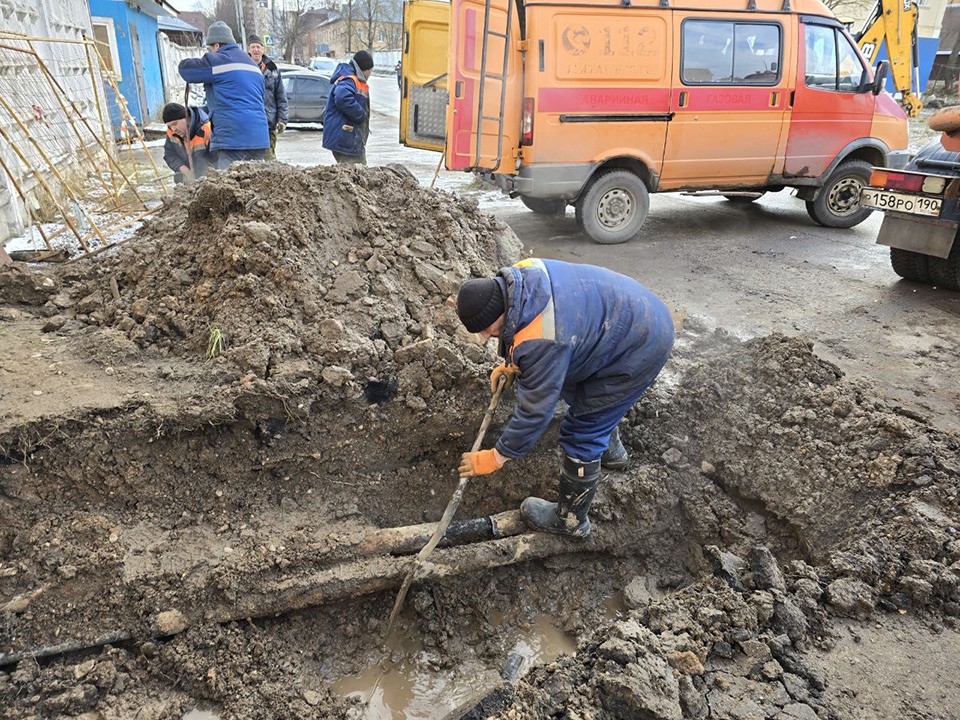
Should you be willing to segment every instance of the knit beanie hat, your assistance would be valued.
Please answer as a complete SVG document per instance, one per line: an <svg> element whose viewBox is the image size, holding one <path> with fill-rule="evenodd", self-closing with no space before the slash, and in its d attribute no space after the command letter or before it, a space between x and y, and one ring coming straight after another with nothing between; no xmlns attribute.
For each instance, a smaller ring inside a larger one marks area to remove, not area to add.
<svg viewBox="0 0 960 720"><path fill-rule="evenodd" d="M216 43L223 44L230 44L235 43L233 33L229 26L224 21L216 21L210 25L207 31L207 35L205 41L205 45L209 46Z"/></svg>
<svg viewBox="0 0 960 720"><path fill-rule="evenodd" d="M256 44L265 45L261 37L255 34L248 35L247 43L248 45L252 44Z"/></svg>
<svg viewBox="0 0 960 720"><path fill-rule="evenodd" d="M500 285L495 278L486 279L472 279L465 282L459 290L457 300L457 310L459 318L467 330L472 333L476 333L486 329L496 321L504 311L504 300Z"/></svg>
<svg viewBox="0 0 960 720"><path fill-rule="evenodd" d="M162 110L162 119L164 123L186 118L186 110L183 105L176 103L167 103Z"/></svg>
<svg viewBox="0 0 960 720"><path fill-rule="evenodd" d="M372 69L374 66L374 62L373 58L369 52L365 50L360 50L354 54L353 58L360 70L365 71Z"/></svg>

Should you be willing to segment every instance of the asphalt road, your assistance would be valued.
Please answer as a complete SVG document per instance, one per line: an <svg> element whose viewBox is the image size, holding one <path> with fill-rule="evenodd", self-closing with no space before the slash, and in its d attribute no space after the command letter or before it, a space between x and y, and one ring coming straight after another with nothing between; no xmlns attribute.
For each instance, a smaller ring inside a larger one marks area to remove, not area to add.
<svg viewBox="0 0 960 720"><path fill-rule="evenodd" d="M579 232L571 207L563 219L539 216L465 174L440 171L437 186L476 196L483 207L507 221L533 255L602 265L638 278L677 311L702 318L706 323L745 338L775 332L804 336L814 341L817 354L838 364L850 376L872 380L882 394L943 428L960 431L960 294L902 281L890 270L888 249L874 244L881 218L876 215L852 230L834 230L816 226L790 191L767 195L748 207L737 206L721 198L668 194L654 195L641 238L619 246L597 246ZM374 115L367 159L371 164L403 163L427 186L432 181L440 154L404 148L398 144L399 95L394 77L372 77L371 87ZM320 128L288 129L278 146L279 160L304 165L333 163L332 156L320 147Z"/></svg>

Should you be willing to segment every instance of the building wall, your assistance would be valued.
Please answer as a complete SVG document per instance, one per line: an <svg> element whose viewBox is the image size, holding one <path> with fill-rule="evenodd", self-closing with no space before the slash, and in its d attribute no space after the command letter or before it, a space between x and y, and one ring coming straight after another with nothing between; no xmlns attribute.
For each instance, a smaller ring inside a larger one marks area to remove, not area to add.
<svg viewBox="0 0 960 720"><path fill-rule="evenodd" d="M46 41L34 42L34 48L63 90L63 95L51 86L37 61L27 54L9 50L0 53L0 92L24 124L30 137L36 140L64 176L71 178L91 170L90 160L82 146L95 144L86 133L78 138L67 119L58 100L60 95L70 108L71 104L96 132L108 132L106 122L102 123L98 107L105 109L105 100L98 68L91 74L84 45ZM78 40L91 36L90 18L86 0L0 0L0 28L34 37ZM0 242L20 235L30 223L28 211L7 174L0 169ZM50 199L28 167L0 136L0 154L35 212L50 208ZM56 193L59 184L46 162L8 112L0 108L0 126ZM4 44L26 48L26 42L6 38Z"/></svg>
<svg viewBox="0 0 960 720"><path fill-rule="evenodd" d="M315 44L326 43L335 57L340 58L346 58L350 53L366 48L367 30L366 21L357 18L353 22L353 42L349 43L350 49L348 53L347 22L343 18L326 23L318 28L313 35ZM402 25L396 23L376 22L374 33L374 51L397 50L400 43L399 39L402 35ZM390 38L398 38L397 42L390 43Z"/></svg>
<svg viewBox="0 0 960 720"><path fill-rule="evenodd" d="M158 119L164 103L163 79L161 74L157 35L158 27L156 19L116 0L89 0L90 14L96 17L108 17L113 20L121 73L121 79L118 86L127 103L128 109L139 125ZM138 63L134 59L132 28L136 29L139 48Z"/></svg>

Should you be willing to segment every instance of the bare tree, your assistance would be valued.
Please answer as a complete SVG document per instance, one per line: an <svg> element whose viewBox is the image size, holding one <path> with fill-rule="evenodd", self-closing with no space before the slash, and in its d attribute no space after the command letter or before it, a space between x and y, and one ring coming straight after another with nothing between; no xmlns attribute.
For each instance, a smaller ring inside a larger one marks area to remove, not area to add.
<svg viewBox="0 0 960 720"><path fill-rule="evenodd" d="M238 4L239 0L212 0L201 9L212 21L220 20L227 24L230 28L237 42L243 44L245 40L241 36L238 12Z"/></svg>
<svg viewBox="0 0 960 720"><path fill-rule="evenodd" d="M297 47L301 42L317 25L318 16L315 11L322 4L317 0L287 0L286 7L286 12L279 13L274 20L272 30L276 44L281 50L284 60L292 62Z"/></svg>
<svg viewBox="0 0 960 720"><path fill-rule="evenodd" d="M350 0L348 7L347 27L348 49L364 48L371 52L375 49L396 49L400 47L402 32L402 0Z"/></svg>

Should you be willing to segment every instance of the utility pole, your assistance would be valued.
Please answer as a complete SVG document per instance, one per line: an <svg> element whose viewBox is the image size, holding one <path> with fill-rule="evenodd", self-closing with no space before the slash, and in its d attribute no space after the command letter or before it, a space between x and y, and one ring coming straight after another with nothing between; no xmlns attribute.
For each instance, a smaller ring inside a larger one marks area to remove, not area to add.
<svg viewBox="0 0 960 720"><path fill-rule="evenodd" d="M353 0L348 0L348 8L347 31L347 52L348 56L352 56L352 31L353 9Z"/></svg>
<svg viewBox="0 0 960 720"><path fill-rule="evenodd" d="M236 0L236 4L238 15L238 25L241 37L237 40L242 47L246 47L246 38L247 36L244 21L244 0Z"/></svg>

